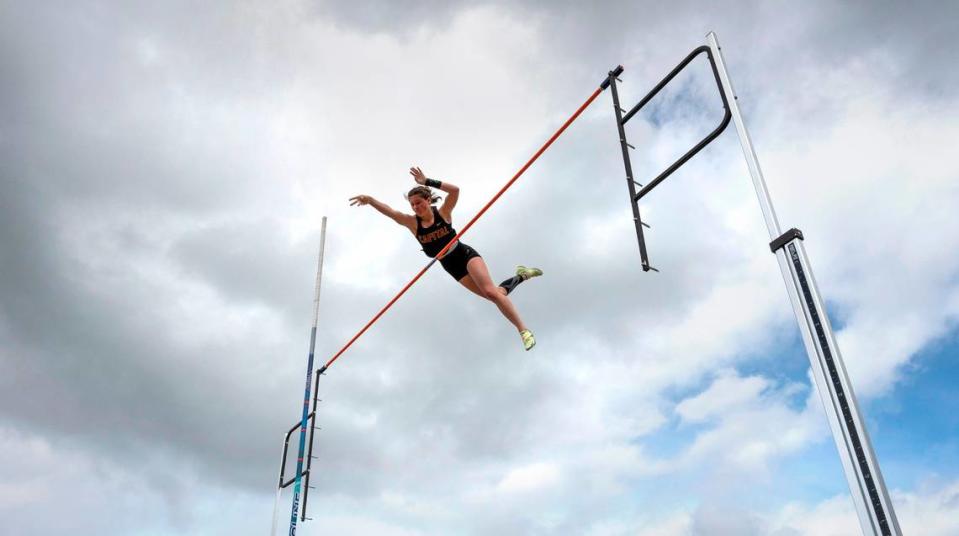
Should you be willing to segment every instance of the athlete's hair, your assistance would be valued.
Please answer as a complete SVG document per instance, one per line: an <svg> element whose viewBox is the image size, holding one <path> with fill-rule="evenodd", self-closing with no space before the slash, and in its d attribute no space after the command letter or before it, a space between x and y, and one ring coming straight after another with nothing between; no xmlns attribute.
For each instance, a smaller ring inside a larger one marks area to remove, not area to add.
<svg viewBox="0 0 959 536"><path fill-rule="evenodd" d="M431 189L426 186L420 185L411 189L407 194L407 199L414 196L419 196L434 204L443 198L439 196L435 195Z"/></svg>

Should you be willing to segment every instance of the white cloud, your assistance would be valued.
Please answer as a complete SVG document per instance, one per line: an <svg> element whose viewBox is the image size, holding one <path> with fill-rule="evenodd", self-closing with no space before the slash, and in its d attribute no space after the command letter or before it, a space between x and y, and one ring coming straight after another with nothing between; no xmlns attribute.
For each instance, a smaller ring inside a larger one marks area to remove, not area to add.
<svg viewBox="0 0 959 536"><path fill-rule="evenodd" d="M80 534L105 534L117 532L160 534L179 534L193 532L214 535L261 533L268 529L272 504L262 495L229 486L224 487L202 478L202 468L186 463L170 452L140 451L127 454L127 458L105 459L103 452L91 452L62 437L48 438L0 426L0 460L16 460L0 467L0 514L4 519L4 534L49 534L62 531L73 531Z"/></svg>
<svg viewBox="0 0 959 536"><path fill-rule="evenodd" d="M739 474L739 479L764 481L777 461L817 441L824 439L825 428L820 404L811 396L801 410L792 409L791 399L799 392L800 386L792 384L775 386L768 379L757 377L742 377L728 370L722 371L706 390L677 404L676 413L687 423L716 422L698 432L691 443L674 462L675 470L688 470L692 467L704 467L725 479Z"/></svg>
<svg viewBox="0 0 959 536"><path fill-rule="evenodd" d="M508 472L496 486L497 492L508 494L537 492L555 485L561 480L561 474L559 468L553 464L540 462L516 468Z"/></svg>
<svg viewBox="0 0 959 536"><path fill-rule="evenodd" d="M760 394L770 386L768 381L759 377L740 378L733 371L721 371L718 378L711 384L709 388L693 397L681 401L676 407L676 411L684 421L693 423L700 422L735 411L741 411L743 407L759 399Z"/></svg>
<svg viewBox="0 0 959 536"><path fill-rule="evenodd" d="M837 338L858 394L874 396L888 391L900 377L900 367L927 345L955 328L956 317L947 302L956 291L955 275L959 261L952 253L959 247L959 223L948 208L959 202L959 168L947 155L959 133L956 107L931 108L921 101L905 100L882 85L875 72L884 70L882 64L854 62L844 70L827 69L823 84L809 88L811 105L837 102L836 92L847 95L822 124L809 124L796 117L796 124L779 134L784 143L765 153L774 182L772 192L791 202L782 203L788 221L796 221L805 232L815 273L827 300L833 303L844 325ZM857 82L865 79L874 83L861 86ZM823 68L807 75L823 74ZM801 136L802 144L790 141Z"/></svg>
<svg viewBox="0 0 959 536"><path fill-rule="evenodd" d="M627 62L626 93L633 97L700 38L705 19L731 31L719 33L783 224L803 228L815 273L840 324L839 343L861 399L896 395L903 368L925 347L956 329L958 167L950 159L958 122L951 93L931 108L922 97L896 91L897 58L881 47L859 56L813 57L803 40L836 10L745 10L758 18L688 17L689 7L644 19L648 31L619 35L604 11L487 5L444 9L440 18L408 16L372 33L314 11L305 1L183 13L160 6L146 15L103 6L79 26L51 23L72 18L50 7L25 34L4 31L3 60L25 81L0 97L14 119L0 127L4 172L0 233L4 249L0 330L0 395L11 432L3 436L0 491L3 512L28 529L47 500L74 505L74 533L103 533L102 516L119 490L154 532L261 533L251 516L266 521L280 434L299 409L320 215L330 216L318 362L347 340L427 261L404 230L370 210L347 207L348 196L369 192L401 209L411 163L465 188L456 219L460 226L502 185L613 63ZM794 322L732 130L698 156L644 204L651 256L660 274L640 274L608 99L605 95L470 233L497 274L528 258L546 263L547 274L516 291L515 301L537 329L538 348L523 355L513 331L494 311L435 268L323 378L316 523L303 532L357 534L691 534L739 530L781 535L856 528L842 497L819 503L799 502L776 480L790 462L816 460L809 447L829 439L820 402L774 369L794 339ZM705 118L694 101L675 125L633 124L634 166L644 174L680 153ZM903 524L950 532L955 488L900 492ZM147 480L123 465L115 443L140 447L152 464ZM728 497L743 522L732 529L708 506L715 497ZM708 94L709 76L692 80L686 100ZM762 506L747 504L745 489L779 497ZM59 391L56 402L28 404L32 392ZM76 443L62 453L52 437L61 433ZM202 471L205 486L179 472ZM64 34L57 47L36 41Z"/></svg>
<svg viewBox="0 0 959 536"><path fill-rule="evenodd" d="M959 482L952 482L917 489L913 492L892 491L892 499L903 534L918 533L931 536L945 536L955 534L959 528ZM860 533L859 522L850 497L843 495L813 505L798 503L788 505L769 519L771 534L795 536L836 536Z"/></svg>

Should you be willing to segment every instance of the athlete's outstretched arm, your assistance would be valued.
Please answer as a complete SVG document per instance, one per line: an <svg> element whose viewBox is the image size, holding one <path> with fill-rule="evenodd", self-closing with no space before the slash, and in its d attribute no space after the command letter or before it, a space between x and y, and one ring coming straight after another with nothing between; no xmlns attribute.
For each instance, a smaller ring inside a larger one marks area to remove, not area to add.
<svg viewBox="0 0 959 536"><path fill-rule="evenodd" d="M377 211L393 220L397 223L412 230L415 234L416 225L416 221L414 216L402 213L368 195L361 194L350 198L350 206L362 206L369 205L376 209Z"/></svg>
<svg viewBox="0 0 959 536"><path fill-rule="evenodd" d="M458 200L459 192L459 188L452 183L430 180L420 168L415 166L410 168L410 173L418 184L434 187L448 194L439 210L440 214L448 221L451 221L452 212Z"/></svg>

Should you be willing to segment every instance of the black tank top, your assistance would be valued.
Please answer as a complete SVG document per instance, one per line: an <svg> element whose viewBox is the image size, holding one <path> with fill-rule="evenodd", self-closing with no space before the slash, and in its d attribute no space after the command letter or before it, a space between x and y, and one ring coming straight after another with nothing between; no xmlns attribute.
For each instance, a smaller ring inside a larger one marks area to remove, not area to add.
<svg viewBox="0 0 959 536"><path fill-rule="evenodd" d="M435 207L431 207L434 218L434 224L428 227L424 227L422 220L419 216L416 216L417 226L416 236L423 248L424 253L431 258L435 256L449 243L455 239L456 233L451 224L446 222L439 213L438 209Z"/></svg>

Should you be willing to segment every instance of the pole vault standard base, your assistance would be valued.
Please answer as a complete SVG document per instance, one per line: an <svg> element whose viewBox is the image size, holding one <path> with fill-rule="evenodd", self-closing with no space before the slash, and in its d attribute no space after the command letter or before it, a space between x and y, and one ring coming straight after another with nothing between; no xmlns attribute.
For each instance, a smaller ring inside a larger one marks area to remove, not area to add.
<svg viewBox="0 0 959 536"><path fill-rule="evenodd" d="M621 67L609 73L609 80L639 245L643 271L655 270L649 263L638 202L642 198L720 134L731 121L735 124L768 231L771 249L777 258L802 336L818 391L826 412L864 535L873 536L898 536L902 534L861 415L803 245L803 234L797 229L782 232L754 150L743 120L716 36L711 31L707 36L707 44L694 50L637 104L628 112L621 108L616 83ZM699 54L705 54L709 60L725 109L724 117L720 125L705 138L645 186L635 182L628 149L633 149L626 139L625 124Z"/></svg>

